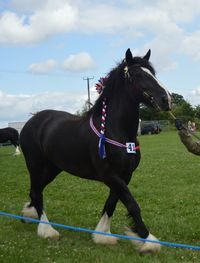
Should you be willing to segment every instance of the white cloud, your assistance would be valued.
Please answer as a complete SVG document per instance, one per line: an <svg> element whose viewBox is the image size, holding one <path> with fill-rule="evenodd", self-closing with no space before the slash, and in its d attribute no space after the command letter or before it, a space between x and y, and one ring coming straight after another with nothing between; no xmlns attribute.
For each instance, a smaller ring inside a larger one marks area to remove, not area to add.
<svg viewBox="0 0 200 263"><path fill-rule="evenodd" d="M65 1L44 1L44 3L40 5L41 8L37 10L30 14L30 11L28 14L26 13L18 15L18 14L14 12L8 11L3 12L0 18L0 43L23 44L31 43L35 43L41 41L54 34L59 33L67 32L73 29L76 23L77 15L77 9L69 4Z"/></svg>
<svg viewBox="0 0 200 263"><path fill-rule="evenodd" d="M55 70L56 65L57 65L56 61L52 59L50 59L44 62L36 63L31 64L29 67L28 71L35 74L45 74L51 72L54 68Z"/></svg>
<svg viewBox="0 0 200 263"><path fill-rule="evenodd" d="M112 1L102 2L86 0L87 1L72 1L60 0L54 1L50 0L36 1L30 1L30 5L24 0L12 0L12 7L20 9L20 15L15 12L4 12L0 19L0 42L5 43L24 44L35 43L41 41L54 34L74 31L81 32L88 34L100 32L113 34L118 33L132 32L132 39L145 35L145 31L149 32L153 34L151 43L156 49L158 54L161 55L162 67L167 68L173 68L174 64L169 58L174 49L176 50L182 34L182 29L176 22L174 17L179 17L177 16L174 1L168 0L166 4L155 1L151 4L147 1L125 1L125 3L120 5ZM81 71L93 67L94 64L90 56L86 54L78 54L81 58L82 62L78 62L78 55L71 56L64 61L64 69L71 71ZM188 7L190 12L194 12L194 5L192 0L192 7ZM164 62L164 55L167 59ZM133 31L138 33L133 35ZM167 49L167 53L162 51Z"/></svg>
<svg viewBox="0 0 200 263"><path fill-rule="evenodd" d="M182 90L182 93L181 93L187 101L191 103L193 106L198 105L200 105L200 85L198 86L197 87L192 89Z"/></svg>
<svg viewBox="0 0 200 263"><path fill-rule="evenodd" d="M168 13L172 20L183 23L188 23L194 20L196 16L198 16L200 13L200 2L195 0L175 0L177 1L171 0L167 0L169 1L158 1L163 10L167 10Z"/></svg>
<svg viewBox="0 0 200 263"><path fill-rule="evenodd" d="M196 96L200 96L200 86L198 86L198 87L192 90L192 94Z"/></svg>
<svg viewBox="0 0 200 263"><path fill-rule="evenodd" d="M10 3L11 8L13 9L21 12L34 11L40 8L44 5L46 1L44 0L43 1L39 0L11 0Z"/></svg>
<svg viewBox="0 0 200 263"><path fill-rule="evenodd" d="M163 71L174 70L177 66L176 62L174 62L172 55L173 55L176 49L179 44L179 42L182 38L182 37L181 33L177 34L177 36L171 39L170 36L162 35L155 37L152 41L145 44L143 48L145 53L147 51L149 47L151 47L152 53L152 55L151 60L157 71L158 72ZM169 40L170 37L170 42Z"/></svg>
<svg viewBox="0 0 200 263"><path fill-rule="evenodd" d="M149 42L145 46L150 46L155 49L157 54L155 60L161 69L173 69L177 65L173 62L172 55L178 51L200 60L200 35L199 31L188 34L186 25L193 24L200 14L200 1L192 0L168 0L164 1L154 0L150 1L144 0L134 0L114 1L110 0L104 1L78 0L74 1L70 0L45 0L41 1L37 0L12 0L10 6L10 10L3 12L0 18L0 43L23 44L37 43L49 37L59 33L66 33L74 31L88 34L99 33L116 34L120 37L120 33L127 34L132 31L131 36L132 41L136 38L150 34L151 36ZM68 60L65 64L71 63ZM70 70L67 64L66 68Z"/></svg>
<svg viewBox="0 0 200 263"><path fill-rule="evenodd" d="M63 69L67 71L74 72L82 72L87 70L92 69L95 67L95 64L91 56L86 52L82 52L80 53L71 55L65 59L64 63L63 64Z"/></svg>
<svg viewBox="0 0 200 263"><path fill-rule="evenodd" d="M185 36L181 46L181 51L192 57L192 58L196 60L200 60L200 30L197 31L192 33Z"/></svg>
<svg viewBox="0 0 200 263"><path fill-rule="evenodd" d="M86 52L81 52L77 54L73 54L67 57L62 64L58 63L57 61L53 59L49 59L43 62L36 63L32 63L28 68L28 72L35 74L46 74L51 72L58 66L66 71L71 72L78 73L86 71L94 68L95 67L95 63L90 55Z"/></svg>
<svg viewBox="0 0 200 263"><path fill-rule="evenodd" d="M184 15L184 21L192 20L194 16L199 14L200 5L193 0L184 0L184 5L179 1L173 1L169 0L164 2L154 1L152 6L152 1L132 1L132 5L127 1L123 4L118 4L111 1L104 2L92 1L75 1L59 0L55 1L49 0L38 1L12 0L12 6L16 10L20 10L20 16L15 12L4 12L0 19L0 42L9 43L32 43L40 41L53 34L67 32L74 30L87 32L110 32L114 33L120 30L132 30L138 32L144 29L153 32L158 31L165 34L176 31L179 27L175 21L180 19ZM14 26L10 27L11 23ZM181 11L176 11L181 9Z"/></svg>
<svg viewBox="0 0 200 263"><path fill-rule="evenodd" d="M195 0L165 0L167 1L154 0L148 1L150 0L124 0L123 2L127 4L131 7L133 7L141 11L145 8L153 7L158 10L165 11L169 16L172 20L179 22L186 22L184 23L190 22L198 15L200 14L200 2Z"/></svg>
<svg viewBox="0 0 200 263"><path fill-rule="evenodd" d="M166 10L164 10L154 7L150 6L139 8L129 8L125 6L122 7L105 4L100 4L98 5L93 5L89 8L84 10L80 15L80 23L82 30L96 32L100 32L115 33L117 29L117 31L130 29L134 30L139 29L140 31L147 30L151 32L159 33L163 33L175 32L179 28L170 18Z"/></svg>
<svg viewBox="0 0 200 263"><path fill-rule="evenodd" d="M27 120L31 115L29 114L45 109L49 109L64 110L69 112L74 113L78 110L80 110L86 100L86 95L84 94L68 92L46 92L38 94L10 94L0 91L0 102L1 100L0 109L0 127L6 123L13 121L22 121Z"/></svg>

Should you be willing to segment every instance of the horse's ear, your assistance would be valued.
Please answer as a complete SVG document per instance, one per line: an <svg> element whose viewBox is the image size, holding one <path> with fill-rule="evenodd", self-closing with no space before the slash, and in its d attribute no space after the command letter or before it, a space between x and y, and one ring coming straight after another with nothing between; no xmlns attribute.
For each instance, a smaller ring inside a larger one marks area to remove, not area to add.
<svg viewBox="0 0 200 263"><path fill-rule="evenodd" d="M132 54L130 50L130 49L131 48L127 49L125 56L126 63L129 65L132 63L132 58L133 60Z"/></svg>
<svg viewBox="0 0 200 263"><path fill-rule="evenodd" d="M149 49L145 56L142 58L144 59L148 61L149 61L150 56L151 54L151 50Z"/></svg>

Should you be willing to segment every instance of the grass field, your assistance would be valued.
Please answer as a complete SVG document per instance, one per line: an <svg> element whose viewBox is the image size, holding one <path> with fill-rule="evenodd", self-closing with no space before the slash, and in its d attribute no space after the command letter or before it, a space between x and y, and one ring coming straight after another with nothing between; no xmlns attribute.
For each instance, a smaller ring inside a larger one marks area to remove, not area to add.
<svg viewBox="0 0 200 263"><path fill-rule="evenodd" d="M200 245L200 157L188 153L180 142L176 132L164 132L159 135L145 136L140 137L142 160L130 184L130 188L140 205L143 218L153 234L161 240L192 245ZM120 240L116 246L110 246L96 245L92 242L90 234L62 229L57 229L61 234L61 239L57 241L43 240L36 235L36 224L23 224L18 220L0 216L0 263L10 262L21 263L43 262L70 263L104 263L108 262L123 263L145 262L166 263L181 262L185 263L200 262L200 251L168 247L163 247L159 255L139 255L128 240ZM95 228L109 190L101 183L84 180L63 173L44 191L46 211L50 221L70 225L93 229ZM0 211L21 215L22 206L28 201L29 179L24 161L23 156L13 156L14 147L0 147ZM124 227L129 224L125 209L120 202L113 218L112 233L124 234Z"/></svg>

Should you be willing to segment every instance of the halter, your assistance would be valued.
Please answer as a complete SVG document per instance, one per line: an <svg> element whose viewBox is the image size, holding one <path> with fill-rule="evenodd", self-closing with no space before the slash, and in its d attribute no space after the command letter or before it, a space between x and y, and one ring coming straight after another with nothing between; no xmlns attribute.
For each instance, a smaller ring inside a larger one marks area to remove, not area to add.
<svg viewBox="0 0 200 263"><path fill-rule="evenodd" d="M155 109L160 109L160 108L157 104L154 97L152 96L151 92L143 91L142 92L143 96L148 100ZM140 64L135 64L139 66L140 66L141 70L145 72L153 78L166 92L168 94L167 90L166 89L158 80L151 72L150 70L146 68L139 65ZM129 69L127 65L124 68L124 70L125 78L130 79L128 80L132 81L132 78L130 72L129 74Z"/></svg>
<svg viewBox="0 0 200 263"><path fill-rule="evenodd" d="M106 108L107 110L106 98L104 98L102 104L102 112L101 119L100 132L97 130L93 123L93 117L91 114L90 121L90 126L91 128L94 132L100 139L99 140L99 146L98 144L99 151L99 155L101 159L102 159L106 158L105 143L106 142L115 146L123 148L126 148L128 154L129 153L137 153L135 152L141 148L139 146L135 146L135 143L133 142L126 142L126 144L123 144L114 140L110 139L105 137L106 117ZM101 94L105 86L105 81L108 79L106 78L101 78L97 84L95 85L98 93Z"/></svg>

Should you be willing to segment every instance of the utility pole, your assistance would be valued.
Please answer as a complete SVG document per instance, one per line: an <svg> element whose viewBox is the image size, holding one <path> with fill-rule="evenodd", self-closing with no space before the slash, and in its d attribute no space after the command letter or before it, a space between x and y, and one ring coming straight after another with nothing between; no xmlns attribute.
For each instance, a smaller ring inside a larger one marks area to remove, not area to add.
<svg viewBox="0 0 200 263"><path fill-rule="evenodd" d="M88 98L88 108L89 110L91 105L90 98L90 80L94 79L94 77L86 77L88 78L83 78L83 80L87 80L87 84Z"/></svg>

